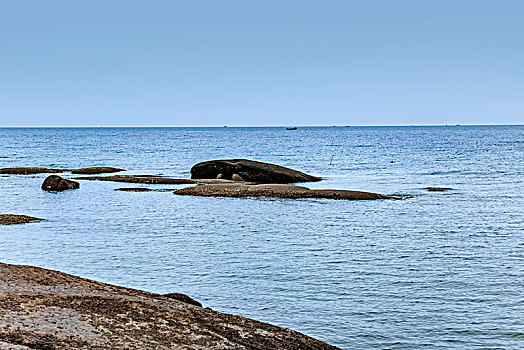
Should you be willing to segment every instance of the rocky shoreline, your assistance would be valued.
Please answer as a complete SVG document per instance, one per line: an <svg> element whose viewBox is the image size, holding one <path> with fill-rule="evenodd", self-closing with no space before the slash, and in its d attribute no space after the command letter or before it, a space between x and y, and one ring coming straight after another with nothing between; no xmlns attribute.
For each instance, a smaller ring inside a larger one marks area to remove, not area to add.
<svg viewBox="0 0 524 350"><path fill-rule="evenodd" d="M242 317L218 312L198 306L198 302L183 294L173 293L163 295L106 284L43 268L0 263L0 347L8 349L295 349L338 349L298 332Z"/></svg>

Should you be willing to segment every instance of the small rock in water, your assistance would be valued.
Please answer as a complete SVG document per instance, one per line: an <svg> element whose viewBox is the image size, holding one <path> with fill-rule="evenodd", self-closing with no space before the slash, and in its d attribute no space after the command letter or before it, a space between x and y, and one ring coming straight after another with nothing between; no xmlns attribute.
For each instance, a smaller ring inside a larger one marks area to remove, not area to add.
<svg viewBox="0 0 524 350"><path fill-rule="evenodd" d="M444 191L451 190L451 188L445 187L427 187L426 189L431 192L440 192Z"/></svg>
<svg viewBox="0 0 524 350"><path fill-rule="evenodd" d="M44 181L42 185L42 190L56 192L74 189L79 189L79 183L75 181L65 179L57 175L49 175Z"/></svg>
<svg viewBox="0 0 524 350"><path fill-rule="evenodd" d="M0 225L7 225L20 224L33 222L38 221L43 221L43 219L38 218L25 215L9 214L0 214Z"/></svg>
<svg viewBox="0 0 524 350"><path fill-rule="evenodd" d="M125 171L125 169L110 167L87 167L89 168L84 168L76 169L72 170L71 173L76 174L94 174L111 173L123 171Z"/></svg>
<svg viewBox="0 0 524 350"><path fill-rule="evenodd" d="M119 188L115 189L116 191L133 192L149 192L154 190L147 188L138 187L136 188Z"/></svg>

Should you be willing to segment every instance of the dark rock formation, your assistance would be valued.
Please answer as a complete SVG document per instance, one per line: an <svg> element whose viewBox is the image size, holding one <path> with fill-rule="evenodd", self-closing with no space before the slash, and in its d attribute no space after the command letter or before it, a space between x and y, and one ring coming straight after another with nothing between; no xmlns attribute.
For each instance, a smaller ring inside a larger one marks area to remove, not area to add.
<svg viewBox="0 0 524 350"><path fill-rule="evenodd" d="M196 179L215 179L221 174L221 178L226 179L231 179L235 173L245 181L259 183L286 183L309 182L320 181L320 178L310 175L288 168L273 164L254 161L243 159L228 159L224 160L215 160L199 163L193 166L191 170L191 178Z"/></svg>
<svg viewBox="0 0 524 350"><path fill-rule="evenodd" d="M79 183L71 180L65 179L57 175L49 175L44 181L42 185L42 189L46 191L51 191L55 192L73 189L79 189Z"/></svg>
<svg viewBox="0 0 524 350"><path fill-rule="evenodd" d="M154 189L141 187L138 187L134 188L119 188L115 189L116 191L129 192L172 192L178 190L176 189L170 188L172 189L167 188L159 189Z"/></svg>
<svg viewBox="0 0 524 350"><path fill-rule="evenodd" d="M185 294L177 293L166 293L168 294L163 294L163 296L172 299L177 300L182 302L200 307L202 307L202 304Z"/></svg>
<svg viewBox="0 0 524 350"><path fill-rule="evenodd" d="M239 198L246 197L268 197L293 199L306 198L318 198L347 200L366 200L389 199L394 199L395 197L388 196L374 193L366 192L343 190L313 190L306 187L282 184L260 185L232 184L214 184L210 185L203 185L184 188L173 192L178 195L218 197L235 197Z"/></svg>
<svg viewBox="0 0 524 350"><path fill-rule="evenodd" d="M133 192L150 192L154 190L147 188L143 188L139 187L137 188L119 188L115 189L116 191Z"/></svg>
<svg viewBox="0 0 524 350"><path fill-rule="evenodd" d="M242 317L221 313L157 294L105 284L42 268L4 264L0 264L0 344L1 348L24 349L88 349L92 350L111 349L262 349L337 349L327 344L291 330L274 326Z"/></svg>
<svg viewBox="0 0 524 350"><path fill-rule="evenodd" d="M445 187L427 187L426 189L431 192L441 192L449 190L451 190L451 188Z"/></svg>
<svg viewBox="0 0 524 350"><path fill-rule="evenodd" d="M0 168L0 174L20 174L24 175L31 174L52 173L61 173L67 171L66 169L52 169L48 168L30 167L18 167L16 168Z"/></svg>
<svg viewBox="0 0 524 350"><path fill-rule="evenodd" d="M87 168L75 169L71 171L71 173L76 174L94 174L111 173L123 171L125 171L125 169L116 168L110 167L89 167Z"/></svg>
<svg viewBox="0 0 524 350"><path fill-rule="evenodd" d="M186 184L209 183L232 183L232 180L208 179L203 179L199 180L191 179L169 178L159 176L149 175L115 175L113 176L101 176L79 177L75 177L72 179L79 180L87 180L108 181L130 183L158 184Z"/></svg>
<svg viewBox="0 0 524 350"><path fill-rule="evenodd" d="M20 224L34 222L43 221L43 219L38 218L24 215L8 214L0 214L0 225L5 225Z"/></svg>

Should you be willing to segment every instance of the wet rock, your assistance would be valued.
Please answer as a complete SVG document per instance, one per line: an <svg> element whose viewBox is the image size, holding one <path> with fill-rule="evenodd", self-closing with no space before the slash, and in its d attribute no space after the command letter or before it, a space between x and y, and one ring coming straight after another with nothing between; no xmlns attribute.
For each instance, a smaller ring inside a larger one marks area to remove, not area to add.
<svg viewBox="0 0 524 350"><path fill-rule="evenodd" d="M146 188L117 188L116 191L133 192L150 192L154 190L147 188Z"/></svg>
<svg viewBox="0 0 524 350"><path fill-rule="evenodd" d="M451 190L451 188L445 187L427 187L426 189L431 192L441 192L449 190Z"/></svg>
<svg viewBox="0 0 524 350"><path fill-rule="evenodd" d="M58 192L68 190L75 189L79 189L79 183L71 180L65 179L57 175L49 175L44 181L41 188L46 191Z"/></svg>
<svg viewBox="0 0 524 350"><path fill-rule="evenodd" d="M209 183L231 183L231 180L213 179L198 179L200 180L192 179L170 178L152 175L115 175L113 176L101 176L79 177L73 177L74 180L110 181L115 182L134 183L153 184L186 184Z"/></svg>
<svg viewBox="0 0 524 350"><path fill-rule="evenodd" d="M116 191L131 192L172 192L177 190L178 189L169 188L155 189L139 187L135 188L119 188L115 189Z"/></svg>
<svg viewBox="0 0 524 350"><path fill-rule="evenodd" d="M123 171L125 171L125 169L116 168L110 167L89 167L87 168L75 169L71 171L71 173L76 174L94 174L111 173Z"/></svg>
<svg viewBox="0 0 524 350"><path fill-rule="evenodd" d="M258 185L236 184L212 184L210 185L204 185L189 187L173 192L178 195L216 197L234 197L238 198L249 197L266 197L294 199L307 198L318 198L344 200L366 200L389 199L396 198L375 193L357 191L343 190L313 190L306 187L282 184Z"/></svg>
<svg viewBox="0 0 524 350"><path fill-rule="evenodd" d="M202 307L202 304L185 294L179 293L166 293L168 294L163 294L163 296L168 298L184 302L185 303L197 306Z"/></svg>
<svg viewBox="0 0 524 350"><path fill-rule="evenodd" d="M223 160L213 160L199 163L193 166L191 170L191 179L216 179L219 174L222 174L224 179L232 179L233 174L237 174L244 179L244 181L260 183L286 183L309 182L320 181L321 178L306 174L302 172L288 168L273 164L254 161L243 159L227 159Z"/></svg>
<svg viewBox="0 0 524 350"><path fill-rule="evenodd" d="M0 168L0 174L20 174L24 175L29 174L53 173L61 173L67 171L66 169L54 169L50 168L30 167L18 167L16 168Z"/></svg>
<svg viewBox="0 0 524 350"><path fill-rule="evenodd" d="M35 349L167 349L337 349L327 344L291 330L274 326L246 318L222 313L190 304L170 297L138 290L105 284L55 271L29 266L8 265L0 263L0 335L1 347L5 345Z"/></svg>
<svg viewBox="0 0 524 350"><path fill-rule="evenodd" d="M29 216L25 215L9 214L0 214L0 225L6 225L21 224L26 223L43 221L43 219Z"/></svg>

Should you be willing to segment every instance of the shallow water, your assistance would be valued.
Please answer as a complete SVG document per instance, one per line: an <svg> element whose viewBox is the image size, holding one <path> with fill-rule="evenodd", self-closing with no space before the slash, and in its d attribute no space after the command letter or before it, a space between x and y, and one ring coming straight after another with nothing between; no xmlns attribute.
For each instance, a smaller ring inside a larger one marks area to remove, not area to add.
<svg viewBox="0 0 524 350"><path fill-rule="evenodd" d="M322 182L307 185L314 188L337 188L413 195L412 199L393 201L284 200L180 197L168 192L119 192L116 187L138 187L134 184L82 181L80 190L49 194L39 189L45 175L0 177L0 213L19 213L48 219L40 223L0 227L0 261L46 267L110 283L162 293L183 291L213 309L288 327L345 349L360 348L416 349L421 348L524 348L524 126L463 127L369 127L303 128L291 132L281 128L102 128L0 129L0 167L36 166L73 168L100 165L127 168L127 174L159 174L188 177L191 166L200 161L221 158L247 158L281 164L325 178ZM427 192L426 186L452 187L447 192ZM153 185L157 188L181 188L174 185Z"/></svg>

